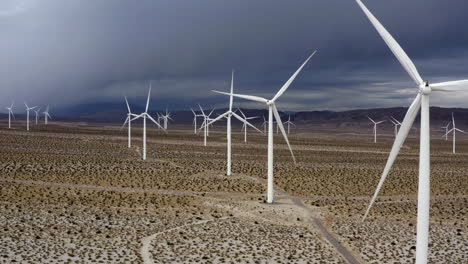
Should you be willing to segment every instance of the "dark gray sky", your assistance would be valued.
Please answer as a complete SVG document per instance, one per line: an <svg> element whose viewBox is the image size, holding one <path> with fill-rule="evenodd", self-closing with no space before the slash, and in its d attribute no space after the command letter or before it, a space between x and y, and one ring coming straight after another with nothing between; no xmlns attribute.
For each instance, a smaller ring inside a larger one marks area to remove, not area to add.
<svg viewBox="0 0 468 264"><path fill-rule="evenodd" d="M113 102L122 101L122 94L126 93L133 104L143 104L149 80L153 80L152 108L164 108L181 109L199 102L206 106L226 106L227 98L211 93L211 89L228 90L231 69L236 69L235 92L272 97L281 86L314 49L319 51L278 103L280 110L289 111L329 109L338 110L357 108L403 106L409 105L417 90L414 84L353 0L63 0L0 0L0 30L2 36L0 43L0 104L6 106L14 99L19 106L25 99L31 104L50 104L55 107L104 101ZM468 0L368 0L364 2L413 59L423 78L433 82L449 80L468 79ZM433 94L432 105L468 107L468 93L455 94ZM236 100L243 107L263 107L255 103Z"/></svg>

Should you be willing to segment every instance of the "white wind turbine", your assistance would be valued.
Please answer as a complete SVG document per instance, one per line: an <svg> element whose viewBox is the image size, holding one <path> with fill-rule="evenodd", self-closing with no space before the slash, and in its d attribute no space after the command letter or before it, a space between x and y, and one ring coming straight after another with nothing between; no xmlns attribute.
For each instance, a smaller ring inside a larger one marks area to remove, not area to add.
<svg viewBox="0 0 468 264"><path fill-rule="evenodd" d="M168 110L166 107L166 113L161 115L161 116L163 120L163 125L164 129L166 129L167 131L168 120L174 121L173 120L170 115L172 113L168 112Z"/></svg>
<svg viewBox="0 0 468 264"><path fill-rule="evenodd" d="M449 132L447 131L450 129L448 129L451 124L451 122L449 122L446 126L440 127L443 128L444 128L446 133L445 134L446 142L448 140L448 136Z"/></svg>
<svg viewBox="0 0 468 264"><path fill-rule="evenodd" d="M291 153L294 163L296 164L295 158L293 152L291 148L279 114L275 104L276 100L284 93L302 69L317 51L314 51L299 68L281 88L274 97L270 100L260 97L247 95L233 94L233 96L266 104L268 108L269 112L268 125L268 175L267 182L268 180L267 191L267 203L273 203L274 198L273 181L273 115L274 115L278 125L280 126L280 129ZM230 95L229 93L217 92L223 94Z"/></svg>
<svg viewBox="0 0 468 264"><path fill-rule="evenodd" d="M197 134L197 118L199 117L203 117L203 115L197 114L195 112L191 107L191 110L194 116L193 122L194 128L194 134Z"/></svg>
<svg viewBox="0 0 468 264"><path fill-rule="evenodd" d="M128 122L128 148L131 148L131 123L134 117L137 117L137 115L131 112L131 108L130 107L126 96L124 96L126 104L128 110L127 117L125 120L124 124L122 125L121 130Z"/></svg>
<svg viewBox="0 0 468 264"><path fill-rule="evenodd" d="M287 124L287 132L288 136L290 133L290 127L291 125L295 127L297 126L291 121L291 115L289 115L288 120L283 124Z"/></svg>
<svg viewBox="0 0 468 264"><path fill-rule="evenodd" d="M395 138L396 138L398 131L398 126L401 126L401 122L400 122L394 118L395 117L390 116L390 120L394 126L395 128L394 127L395 134Z"/></svg>
<svg viewBox="0 0 468 264"><path fill-rule="evenodd" d="M374 139L374 143L378 142L377 141L377 125L382 123L386 121L385 120L377 122L376 122L372 119L369 117L368 118L373 124L373 129Z"/></svg>
<svg viewBox="0 0 468 264"><path fill-rule="evenodd" d="M250 120L255 119L259 117L246 117L244 113L240 110L242 109L238 109L242 115L245 121L243 123L242 130L240 130L244 132L244 142L247 142L247 125L251 124L246 121ZM255 127L255 129L259 131L261 134L262 132Z"/></svg>
<svg viewBox="0 0 468 264"><path fill-rule="evenodd" d="M201 127L199 128L202 129L203 127L204 131L204 146L208 145L207 144L207 138L209 129L209 125L204 125L207 124L212 120L210 117L213 112L215 109L213 108L211 112L207 115L205 115L204 111L200 105L199 106L199 107L202 113L204 120Z"/></svg>
<svg viewBox="0 0 468 264"><path fill-rule="evenodd" d="M29 131L29 112L30 110L34 110L37 106L31 107L28 106L26 102L23 104L25 104L27 113L27 131Z"/></svg>
<svg viewBox="0 0 468 264"><path fill-rule="evenodd" d="M35 114L35 123L37 126L38 122L40 108L36 108L38 109L34 110Z"/></svg>
<svg viewBox="0 0 468 264"><path fill-rule="evenodd" d="M8 111L8 128L11 129L11 117L13 117L15 119L12 109L14 104L14 100L11 105L9 105L11 106L6 108Z"/></svg>
<svg viewBox="0 0 468 264"><path fill-rule="evenodd" d="M263 120L264 120L262 124L264 131L265 136L266 134L266 129L268 125L268 120L267 122L265 118L263 115Z"/></svg>
<svg viewBox="0 0 468 264"><path fill-rule="evenodd" d="M448 134L452 132L453 132L453 154L457 153L456 152L456 131L466 134L467 134L466 132L457 128L456 127L454 118L454 114L452 112L452 129L451 129L445 134L446 138Z"/></svg>
<svg viewBox="0 0 468 264"><path fill-rule="evenodd" d="M226 118L227 120L227 164L226 175L231 177L232 173L231 169L232 159L232 153L231 151L232 147L232 143L231 136L232 138L231 125L231 117L233 116L243 123L248 125L258 130L258 129L251 124L245 119L241 117L234 112L232 111L233 99L233 84L234 72L232 72L231 87L230 91L229 110L224 113L213 119L209 122L204 124L205 127L210 125L222 119L222 118ZM215 92L219 92L217 91L212 91Z"/></svg>
<svg viewBox="0 0 468 264"><path fill-rule="evenodd" d="M139 118L143 118L143 160L146 160L146 139L147 135L146 130L146 118L148 118L153 122L159 127L165 131L162 127L152 116L148 114L149 103L150 99L151 87L151 81L150 84L145 112L141 114L136 116L132 119L129 120L131 121L135 120Z"/></svg>
<svg viewBox="0 0 468 264"><path fill-rule="evenodd" d="M48 118L52 119L49 113L49 105L47 105L46 110L43 112L44 116L44 122L46 126L48 123Z"/></svg>
<svg viewBox="0 0 468 264"><path fill-rule="evenodd" d="M468 85L468 80L446 82L431 84L428 81L424 82L413 63L404 51L395 40L360 0L356 0L359 5L375 28L413 80L415 81L419 88L417 96L409 108L402 123L400 130L394 143L385 167L375 193L365 214L364 219L366 218L401 148L408 134L420 108L421 108L421 119L419 169L417 221L416 264L426 264L428 256L429 226L430 190L430 137L429 98L432 91L454 91Z"/></svg>

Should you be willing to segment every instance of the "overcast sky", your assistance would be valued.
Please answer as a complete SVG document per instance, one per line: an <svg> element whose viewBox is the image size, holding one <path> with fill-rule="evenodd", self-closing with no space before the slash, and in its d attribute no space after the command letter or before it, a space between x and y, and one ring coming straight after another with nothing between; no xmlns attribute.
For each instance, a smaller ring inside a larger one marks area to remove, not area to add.
<svg viewBox="0 0 468 264"><path fill-rule="evenodd" d="M122 94L126 93L132 104L143 104L149 81L153 80L152 108L182 109L200 102L205 106L225 106L228 99L209 90L229 90L231 69L235 69L235 92L271 97L314 50L319 50L277 104L282 111L316 110L341 110L358 108L408 106L417 92L416 86L399 64L358 6L354 0L83 0L0 0L0 31L2 35L0 43L0 104L6 106L14 99L19 110L24 99L33 105L49 104L56 107L97 102L123 102ZM366 5L397 40L414 61L424 79L433 82L449 80L468 79L468 0L364 0ZM446 95L433 93L431 105L468 107L468 93ZM260 108L259 104L236 100L241 106Z"/></svg>

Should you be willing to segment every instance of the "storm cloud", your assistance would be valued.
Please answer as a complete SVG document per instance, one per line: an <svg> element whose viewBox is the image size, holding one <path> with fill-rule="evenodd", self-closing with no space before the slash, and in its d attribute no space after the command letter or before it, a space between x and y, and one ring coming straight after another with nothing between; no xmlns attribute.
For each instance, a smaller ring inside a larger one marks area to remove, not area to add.
<svg viewBox="0 0 468 264"><path fill-rule="evenodd" d="M414 84L353 0L151 0L6 0L0 2L0 30L2 37L0 44L0 103L6 106L13 100L19 103L26 100L32 104L49 104L56 107L94 102L118 102L124 93L137 105L146 94L149 81L153 81L153 99L155 107L179 109L200 103L206 106L225 106L226 98L212 93L212 89L225 90L229 88L231 69L235 70L235 92L271 97L314 50L318 52L278 103L281 110L290 111L309 110L340 110L356 108L402 106L409 105L417 90ZM424 79L438 81L468 79L468 1L464 0L366 0L365 3L403 47L414 61ZM467 93L432 96L432 105L467 107ZM262 107L254 103L237 100L238 104L245 107Z"/></svg>

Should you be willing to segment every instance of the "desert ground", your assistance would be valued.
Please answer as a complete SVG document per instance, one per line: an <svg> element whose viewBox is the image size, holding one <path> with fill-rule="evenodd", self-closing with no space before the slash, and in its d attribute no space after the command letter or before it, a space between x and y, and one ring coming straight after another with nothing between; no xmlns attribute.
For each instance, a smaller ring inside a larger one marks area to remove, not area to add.
<svg viewBox="0 0 468 264"><path fill-rule="evenodd" d="M373 143L370 129L362 131L320 130L300 126L289 137L298 162L295 166L281 136L275 134L275 182L276 202L272 205L265 204L267 166L266 136L249 131L248 142L244 143L240 127L234 127L233 146L233 176L225 177L226 153L225 125L220 124L209 133L208 146L204 147L202 133L195 136L190 126L170 127L167 135L153 127L148 132L148 160L141 161L141 127L133 128L132 148L127 148L127 131L118 126L55 122L47 126L33 126L29 133L17 123L10 131L1 123L0 136L0 263L413 263L415 251L417 178L419 145L416 131L406 142L369 216L365 221L361 219L379 180L393 141L393 130L384 131L377 144ZM429 263L468 263L468 136L457 137L457 155L451 154L451 142L441 138L442 131L433 130L431 145L431 218Z"/></svg>

